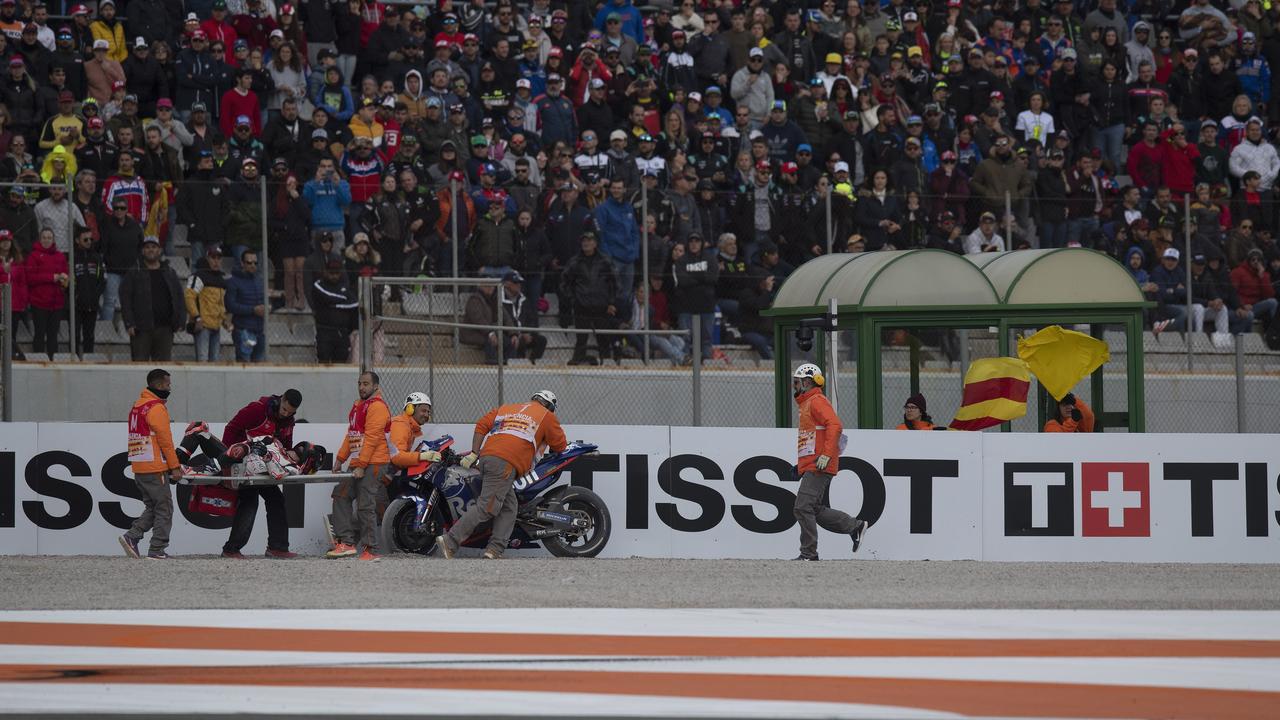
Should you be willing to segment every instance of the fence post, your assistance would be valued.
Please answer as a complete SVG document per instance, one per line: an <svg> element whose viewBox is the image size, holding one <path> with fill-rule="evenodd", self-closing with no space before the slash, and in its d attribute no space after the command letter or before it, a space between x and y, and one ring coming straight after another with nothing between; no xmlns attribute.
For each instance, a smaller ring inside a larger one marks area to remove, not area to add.
<svg viewBox="0 0 1280 720"><path fill-rule="evenodd" d="M1192 320L1193 302L1191 264L1192 255L1191 242L1191 222L1190 199L1188 194L1184 198L1184 224L1185 246L1183 253L1183 260L1186 271L1186 314L1185 331L1187 359L1187 372L1193 372L1193 351Z"/></svg>
<svg viewBox="0 0 1280 720"><path fill-rule="evenodd" d="M457 180L450 179L449 184L451 192L450 204L451 212L451 242L452 264L451 276L455 278L460 277L459 266L459 233L458 226L459 200L458 196L459 184ZM452 286L452 307L453 323L458 323L459 288L456 282ZM453 332L454 363L458 364L458 349L460 342L459 330L455 325Z"/></svg>
<svg viewBox="0 0 1280 720"><path fill-rule="evenodd" d="M1013 223L1013 219L1011 199L1011 192L1005 191L1004 214L1003 222L1006 231L1006 235L1004 239L1006 249L1012 249L1014 245L1012 227Z"/></svg>
<svg viewBox="0 0 1280 720"><path fill-rule="evenodd" d="M65 200L67 207L67 223L70 239L68 258L68 295L69 345L70 351L75 358L82 358L82 354L78 351L77 335L75 268L76 234L76 226L73 215L75 206L69 190Z"/></svg>
<svg viewBox="0 0 1280 720"><path fill-rule="evenodd" d="M828 384L827 395L834 411L838 412L838 369L839 347L839 329L830 332L827 347L829 357L827 361L827 374ZM830 298L828 306L828 312L834 319L838 312L838 301L834 298Z"/></svg>
<svg viewBox="0 0 1280 720"><path fill-rule="evenodd" d="M825 196L825 232L827 244L827 254L832 254L834 246L834 230L832 222L832 195L834 191L834 184L829 182Z"/></svg>
<svg viewBox="0 0 1280 720"><path fill-rule="evenodd" d="M1244 334L1234 334L1235 358L1236 400L1237 422L1237 433L1247 433L1247 415L1244 360Z"/></svg>
<svg viewBox="0 0 1280 720"><path fill-rule="evenodd" d="M267 184L265 175L260 175L259 179L260 201L260 213L262 248L259 261L259 269L262 273L262 281L264 297L263 304L264 309L263 318L263 336L261 341L266 344L263 353L263 358L267 357L266 353L270 350L269 335L269 326L271 311L270 289L271 267L269 251L268 224Z"/></svg>
<svg viewBox="0 0 1280 720"><path fill-rule="evenodd" d="M647 221L648 210L647 187L642 181L641 186L641 218L642 292L643 306L640 311L641 316L639 327L644 330L649 330L648 314L650 305L649 262L649 251ZM650 353L651 346L650 337L647 333L643 337L643 361L646 365L651 358ZM559 311L564 312L563 306Z"/></svg>
<svg viewBox="0 0 1280 720"><path fill-rule="evenodd" d="M696 427L701 427L701 377L702 361L701 354L702 350L701 327L701 313L692 313L692 335L691 339L692 345L692 424Z"/></svg>
<svg viewBox="0 0 1280 720"><path fill-rule="evenodd" d="M502 299L504 289L500 284L495 290L494 295L496 310L496 324L499 328L496 335L497 361L497 406L503 405L504 389L503 367L505 360L505 334L503 330L504 320L502 313L503 308Z"/></svg>
<svg viewBox="0 0 1280 720"><path fill-rule="evenodd" d="M3 357L0 361L0 371L2 375L0 381L3 385L3 402L2 411L3 421L8 422L13 421L13 392L12 367L14 334L12 310L12 287L9 282L0 286L0 302L3 306L3 337L0 347Z"/></svg>
<svg viewBox="0 0 1280 720"><path fill-rule="evenodd" d="M434 341L435 327L427 327L427 334L428 383L428 393L433 399L435 396L434 383ZM432 287L429 285L423 285L426 291L427 301L427 318L433 318L432 304L433 296Z"/></svg>
<svg viewBox="0 0 1280 720"><path fill-rule="evenodd" d="M360 364L362 373L371 370L372 318L372 279L367 276L361 276L358 280L360 310L359 315Z"/></svg>

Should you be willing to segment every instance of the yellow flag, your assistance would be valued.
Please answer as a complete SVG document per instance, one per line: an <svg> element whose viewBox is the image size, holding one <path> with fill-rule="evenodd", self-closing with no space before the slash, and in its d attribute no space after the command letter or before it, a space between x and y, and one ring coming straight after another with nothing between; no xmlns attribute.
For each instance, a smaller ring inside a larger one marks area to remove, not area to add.
<svg viewBox="0 0 1280 720"><path fill-rule="evenodd" d="M1054 325L1047 327L1031 335L1018 340L1018 356L1026 362L1031 371L1054 399L1059 400L1068 393L1080 381L1110 359L1109 350L1105 342L1091 336Z"/></svg>

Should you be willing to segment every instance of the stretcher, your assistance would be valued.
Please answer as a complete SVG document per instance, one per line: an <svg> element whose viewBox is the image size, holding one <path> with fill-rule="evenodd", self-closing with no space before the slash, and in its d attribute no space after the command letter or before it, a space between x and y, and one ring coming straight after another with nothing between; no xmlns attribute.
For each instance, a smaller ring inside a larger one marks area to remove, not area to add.
<svg viewBox="0 0 1280 720"><path fill-rule="evenodd" d="M292 475L277 479L267 475L241 476L185 476L177 483L185 485L215 485L229 481L236 482L240 486L285 485L296 485L326 483L335 483L355 477L350 473L317 473L306 475Z"/></svg>

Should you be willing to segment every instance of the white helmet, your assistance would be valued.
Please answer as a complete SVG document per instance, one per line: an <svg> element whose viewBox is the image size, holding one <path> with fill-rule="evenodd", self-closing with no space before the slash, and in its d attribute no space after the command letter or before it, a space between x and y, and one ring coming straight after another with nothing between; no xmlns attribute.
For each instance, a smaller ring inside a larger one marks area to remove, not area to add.
<svg viewBox="0 0 1280 720"><path fill-rule="evenodd" d="M547 404L552 412L556 412L557 402L557 398L555 394L548 390L540 390L533 395L531 399L540 400Z"/></svg>
<svg viewBox="0 0 1280 720"><path fill-rule="evenodd" d="M425 392L412 392L407 397L405 401L405 411L408 415L413 413L416 405L423 405L432 406L431 398Z"/></svg>
<svg viewBox="0 0 1280 720"><path fill-rule="evenodd" d="M820 387L824 385L825 379L820 368L814 364L810 363L806 363L799 366L793 373L793 379L811 379L815 385Z"/></svg>

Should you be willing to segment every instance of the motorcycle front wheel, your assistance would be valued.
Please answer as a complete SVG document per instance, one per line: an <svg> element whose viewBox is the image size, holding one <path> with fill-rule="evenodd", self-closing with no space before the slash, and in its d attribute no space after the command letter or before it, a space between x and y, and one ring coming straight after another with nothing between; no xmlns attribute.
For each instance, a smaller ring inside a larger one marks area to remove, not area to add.
<svg viewBox="0 0 1280 720"><path fill-rule="evenodd" d="M436 553L435 537L443 533L444 519L439 507L434 507L420 527L414 528L417 510L416 503L410 498L397 498L390 503L384 513L381 526L381 551L386 554L397 552L416 553L429 556Z"/></svg>
<svg viewBox="0 0 1280 720"><path fill-rule="evenodd" d="M569 487L553 499L563 504L565 511L569 514L588 521L588 527L582 529L581 533L565 534L544 538L542 542L550 553L558 557L576 557L589 558L597 556L603 550L609 539L611 532L611 520L608 508L602 499L592 491L579 487Z"/></svg>

